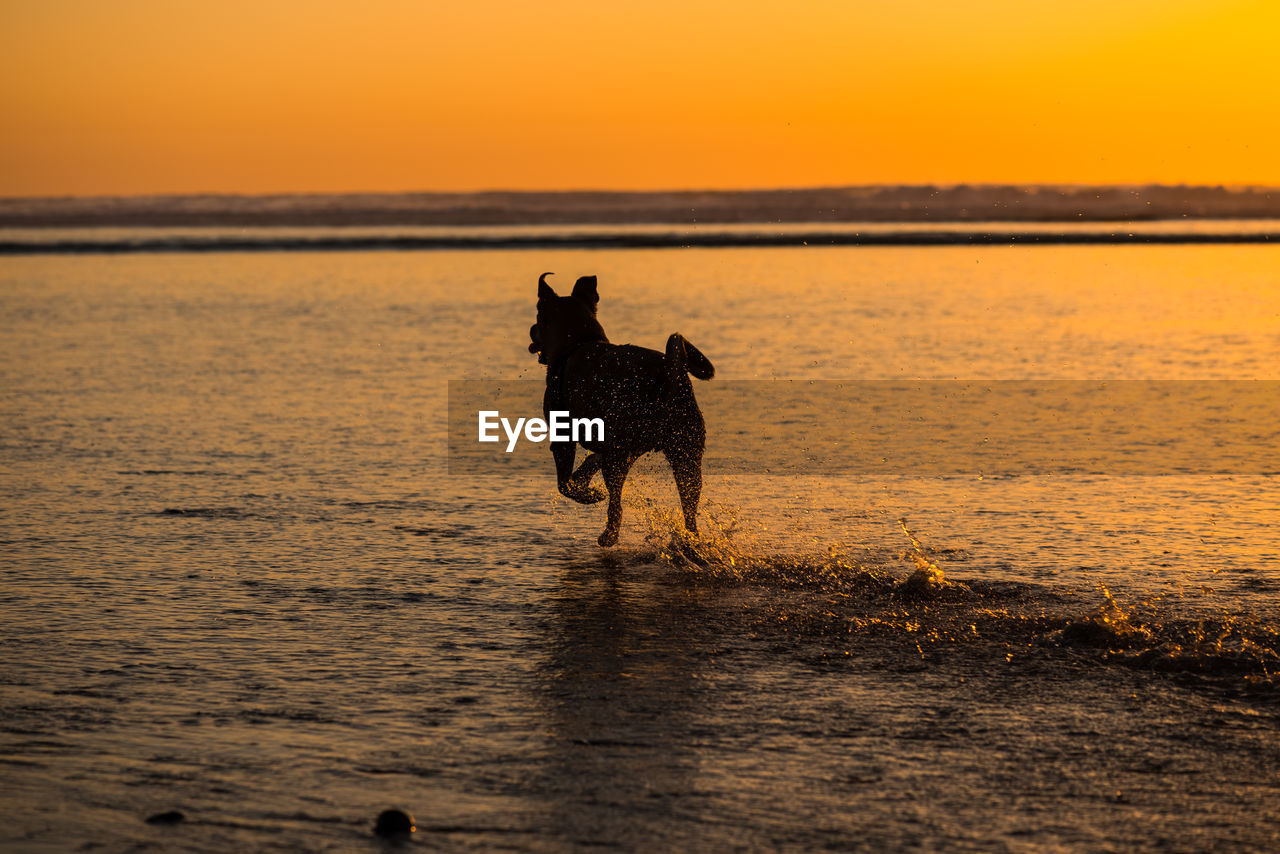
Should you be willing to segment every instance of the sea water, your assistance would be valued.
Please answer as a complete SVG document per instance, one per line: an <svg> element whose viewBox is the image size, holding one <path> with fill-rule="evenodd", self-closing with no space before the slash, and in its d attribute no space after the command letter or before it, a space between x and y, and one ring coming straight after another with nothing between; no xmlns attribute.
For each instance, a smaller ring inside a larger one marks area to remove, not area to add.
<svg viewBox="0 0 1280 854"><path fill-rule="evenodd" d="M708 473L699 538L683 534L668 468L646 457L631 478L620 546L596 547L605 512L558 497L549 452L542 472L449 473L448 381L543 379L527 346L539 274L565 293L579 274L599 276L600 319L611 340L659 349L678 330L717 366L702 395L722 381L1227 381L1280 379L1280 250L1270 246L1140 246L190 253L21 257L0 260L0 491L0 784L5 820L0 840L10 850L380 850L368 832L379 810L398 806L417 816L416 845L457 849L1086 848L1267 847L1280 832L1276 682L1280 597L1277 471L1106 473L864 472L846 467ZM772 431L806 427L762 411L758 429L708 422L708 446L767 461ZM187 819L176 827L145 824L146 816L177 808ZM1258 422L1257 447L1275 449L1277 424Z"/></svg>

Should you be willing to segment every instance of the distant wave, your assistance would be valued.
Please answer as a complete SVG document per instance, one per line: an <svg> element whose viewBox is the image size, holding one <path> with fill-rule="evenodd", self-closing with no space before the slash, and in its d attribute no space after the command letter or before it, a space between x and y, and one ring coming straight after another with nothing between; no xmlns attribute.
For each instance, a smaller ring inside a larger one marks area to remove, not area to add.
<svg viewBox="0 0 1280 854"><path fill-rule="evenodd" d="M993 221L1044 223L1171 221L1191 219L1280 219L1280 188L1256 187L1128 185L930 185L924 184L742 190L626 191L521 191L244 195L226 194L92 197L0 198L0 227L217 227L482 226L556 224L570 228L586 222L622 226L634 224L853 223L964 223L969 230Z"/></svg>
<svg viewBox="0 0 1280 854"><path fill-rule="evenodd" d="M1015 231L980 229L879 231L752 231L672 232L618 230L614 231L519 234L378 234L268 235L260 236L230 235L133 238L37 239L0 239L0 255L37 255L297 251L371 251L478 250L732 247L1033 245L1182 244L1280 244L1280 231L1185 232L1175 231Z"/></svg>

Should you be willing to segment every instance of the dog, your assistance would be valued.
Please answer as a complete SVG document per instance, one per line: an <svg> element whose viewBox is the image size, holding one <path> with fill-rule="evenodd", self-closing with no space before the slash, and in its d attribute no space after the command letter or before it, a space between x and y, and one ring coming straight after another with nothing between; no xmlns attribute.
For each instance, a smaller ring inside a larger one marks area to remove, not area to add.
<svg viewBox="0 0 1280 854"><path fill-rule="evenodd" d="M551 411L568 411L571 418L601 418L605 426L603 440L550 442L560 493L578 503L593 504L608 498L607 525L597 541L602 548L617 544L621 522L623 486L634 461L647 452L662 451L672 468L687 530L695 534L702 483L702 460L705 444L705 425L688 376L709 381L716 370L710 361L677 332L667 339L665 353L630 345L611 344L596 316L599 299L596 276L579 277L569 296L559 296L545 280L553 273L545 273L538 279L537 322L531 327L529 348L548 369L543 411L549 420ZM577 443L589 452L582 464L574 470ZM590 484L596 472L602 473L607 493Z"/></svg>

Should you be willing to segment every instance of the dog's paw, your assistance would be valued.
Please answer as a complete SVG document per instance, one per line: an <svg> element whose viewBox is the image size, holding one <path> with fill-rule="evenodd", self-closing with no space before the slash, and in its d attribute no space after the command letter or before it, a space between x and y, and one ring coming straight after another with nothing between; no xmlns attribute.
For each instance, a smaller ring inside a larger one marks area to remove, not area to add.
<svg viewBox="0 0 1280 854"><path fill-rule="evenodd" d="M586 505L597 503L607 498L607 493L604 489L597 487L590 487L582 489L571 489L562 493L567 497L578 503Z"/></svg>
<svg viewBox="0 0 1280 854"><path fill-rule="evenodd" d="M604 547L611 547L617 544L618 540L618 533L614 531L605 530L598 539L599 546Z"/></svg>
<svg viewBox="0 0 1280 854"><path fill-rule="evenodd" d="M709 565L708 560L700 554L694 544L682 539L676 539L674 543L674 550L682 559L690 564L706 569Z"/></svg>

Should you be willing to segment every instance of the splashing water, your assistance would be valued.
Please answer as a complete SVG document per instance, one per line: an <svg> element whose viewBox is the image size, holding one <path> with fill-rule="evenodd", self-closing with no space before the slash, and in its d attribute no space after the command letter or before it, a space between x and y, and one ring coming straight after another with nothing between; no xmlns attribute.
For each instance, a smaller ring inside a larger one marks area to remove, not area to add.
<svg viewBox="0 0 1280 854"><path fill-rule="evenodd" d="M711 500L704 505L697 534L685 530L679 513L670 502L638 491L629 502L643 520L643 546L633 553L637 560L664 565L695 584L745 586L803 595L769 607L773 618L790 633L825 638L899 639L923 659L943 648L984 643L997 645L1007 661L1048 649L1142 669L1242 679L1246 687L1274 688L1280 669L1280 629L1250 614L1219 613L1190 619L1177 616L1158 599L1127 606L1103 583L1094 584L1103 602L1083 614L1063 613L1072 602L1033 585L949 579L938 558L904 517L895 520L910 546L894 553L813 540L796 550L794 541L770 539L768 526L744 520L737 506ZM902 562L910 568L905 576L893 568Z"/></svg>
<svg viewBox="0 0 1280 854"><path fill-rule="evenodd" d="M1203 674L1242 674L1248 684L1270 684L1280 672L1280 630L1250 614L1232 614L1224 610L1194 619L1177 619L1164 614L1158 602L1143 602L1126 607L1120 603L1106 586L1099 584L1105 600L1099 609L1081 618L1071 619L1045 639L1051 643L1101 649L1104 658L1129 665L1164 671L1179 671Z"/></svg>
<svg viewBox="0 0 1280 854"><path fill-rule="evenodd" d="M629 500L632 509L644 519L643 547L637 556L669 566L697 582L813 590L841 596L905 599L963 597L971 591L968 585L948 580L938 563L902 518L898 525L910 541L910 549L893 552L812 539L799 545L789 537L778 543L765 524L744 521L737 506L718 501L704 502L699 532L686 531L679 512L668 502L650 495L641 488ZM892 569L895 563L906 562L915 568L904 578Z"/></svg>

